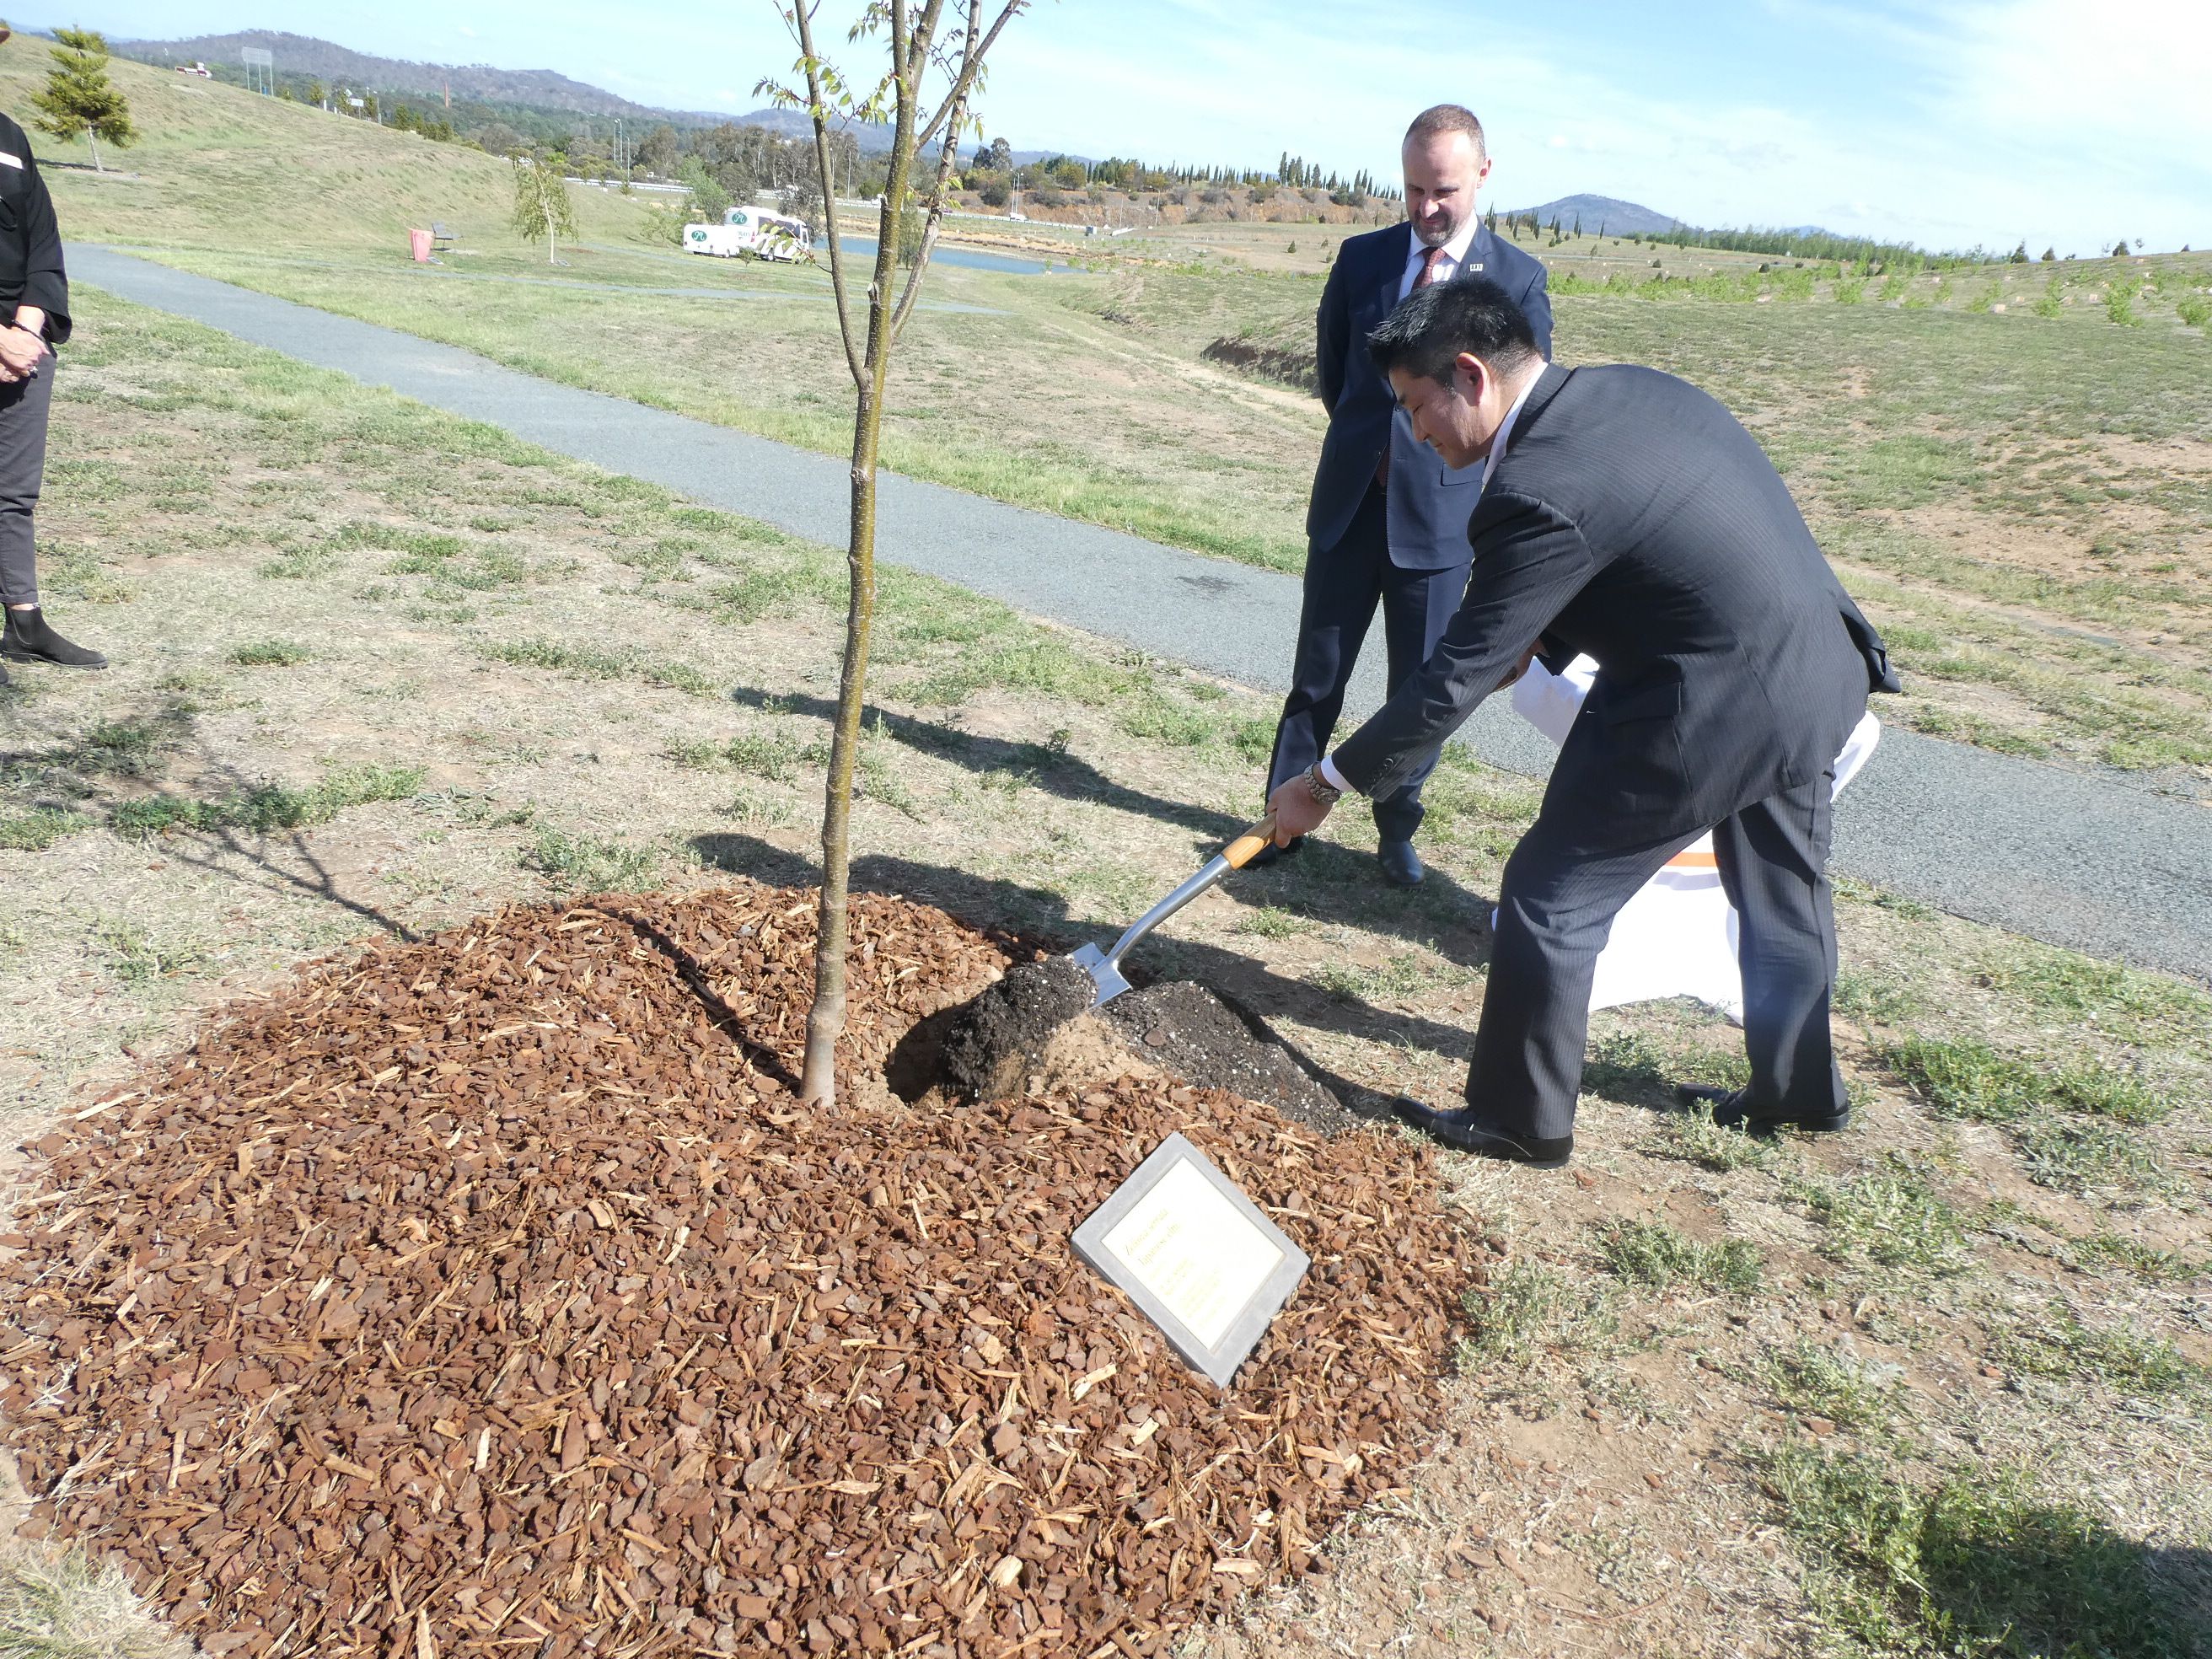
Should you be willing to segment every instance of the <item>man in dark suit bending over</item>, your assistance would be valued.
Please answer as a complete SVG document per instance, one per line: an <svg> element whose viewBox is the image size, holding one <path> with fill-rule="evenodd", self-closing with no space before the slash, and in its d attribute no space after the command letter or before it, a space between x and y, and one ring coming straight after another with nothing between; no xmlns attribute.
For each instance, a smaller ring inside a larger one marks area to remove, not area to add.
<svg viewBox="0 0 2212 1659"><path fill-rule="evenodd" d="M1474 279L1413 294L1368 339L1416 435L1453 466L1478 468L1480 501L1468 530L1474 564L1464 597L1426 665L1334 754L1273 792L1279 841L1312 830L1342 790L1388 799L1490 693L1515 680L1534 653L1551 663L1587 653L1601 668L1558 760L1538 817L1505 865L1486 996L1462 1109L1400 1102L1400 1116L1449 1145L1551 1168L1570 1156L1594 966L1616 912L1672 855L1710 828L1726 893L1740 915L1749 1087L1730 1095L1711 1090L1717 1122L1757 1129L1844 1127L1848 1108L1828 1030L1837 952L1827 880L1832 764L1874 689L1897 690L1878 637L1841 587L1759 444L1717 401L1680 379L1638 367L1549 368L1522 312L1498 286Z"/></svg>
<svg viewBox="0 0 2212 1659"><path fill-rule="evenodd" d="M1319 393L1331 417L1311 494L1303 605L1291 679L1271 761L1269 791L1303 772L1324 751L1378 602L1384 616L1388 685L1393 691L1428 658L1465 589L1469 555L1466 528L1479 487L1480 470L1445 465L1416 439L1365 347L1365 336L1412 291L1439 283L1480 276L1501 284L1528 317L1542 355L1550 356L1550 313L1542 263L1491 234L1477 216L1477 192L1490 167L1480 122L1466 109L1448 104L1426 110L1413 121L1401 146L1407 221L1346 240L1329 275L1317 314ZM1423 815L1419 793L1432 761L1408 771L1373 804L1382 874L1395 884L1415 885L1425 873L1412 842Z"/></svg>

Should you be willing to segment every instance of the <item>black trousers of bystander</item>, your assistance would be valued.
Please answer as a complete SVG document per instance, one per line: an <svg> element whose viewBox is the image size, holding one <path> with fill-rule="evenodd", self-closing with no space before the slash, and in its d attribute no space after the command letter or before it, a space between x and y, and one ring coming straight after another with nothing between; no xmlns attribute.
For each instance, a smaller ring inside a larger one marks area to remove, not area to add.
<svg viewBox="0 0 2212 1659"><path fill-rule="evenodd" d="M33 519L42 485L49 417L57 360L50 355L41 359L33 379L0 386L0 603L10 607L38 603Z"/></svg>

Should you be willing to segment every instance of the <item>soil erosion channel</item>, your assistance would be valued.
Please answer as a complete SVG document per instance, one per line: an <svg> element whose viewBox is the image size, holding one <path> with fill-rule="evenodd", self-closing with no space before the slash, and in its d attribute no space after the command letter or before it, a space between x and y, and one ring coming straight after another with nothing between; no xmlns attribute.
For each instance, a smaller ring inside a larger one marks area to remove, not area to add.
<svg viewBox="0 0 2212 1659"><path fill-rule="evenodd" d="M745 884L705 893L514 909L417 944L384 943L212 1019L191 1049L47 1134L0 1269L0 1412L35 1504L30 1529L107 1556L210 1654L659 1656L730 1650L969 1655L1146 1652L1249 1591L1311 1570L1332 1522L1406 1476L1434 1437L1442 1363L1480 1250L1468 1217L1444 1207L1428 1150L1358 1130L1328 1138L1341 1112L1285 1053L1194 986L1158 987L1071 1021L1035 951L903 900L857 896L839 1109L808 1112L793 1094L812 977L813 896ZM1139 1313L1072 1254L1069 1234L1173 1130L1200 1146L1313 1258L1313 1270L1226 1396L1185 1368Z"/></svg>

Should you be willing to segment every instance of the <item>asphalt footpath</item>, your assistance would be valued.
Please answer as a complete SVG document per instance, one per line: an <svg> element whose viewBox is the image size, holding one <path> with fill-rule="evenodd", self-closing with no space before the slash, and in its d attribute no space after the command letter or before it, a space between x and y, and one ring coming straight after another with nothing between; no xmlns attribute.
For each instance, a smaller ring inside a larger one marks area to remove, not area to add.
<svg viewBox="0 0 2212 1659"><path fill-rule="evenodd" d="M2128 775L2077 773L1892 730L1837 806L1833 868L1900 895L2043 940L2212 982L2212 811ZM100 246L70 244L68 268L78 281L511 433L549 449L829 544L842 545L849 520L847 462L508 369L474 354L177 270ZM878 554L885 561L940 576L1015 607L1261 690L1284 690L1299 605L1298 580L885 472L880 477ZM1488 763L1530 775L1549 769L1551 747L1495 698L1473 717L1459 738ZM1357 718L1382 700L1380 629L1369 638L1346 714Z"/></svg>

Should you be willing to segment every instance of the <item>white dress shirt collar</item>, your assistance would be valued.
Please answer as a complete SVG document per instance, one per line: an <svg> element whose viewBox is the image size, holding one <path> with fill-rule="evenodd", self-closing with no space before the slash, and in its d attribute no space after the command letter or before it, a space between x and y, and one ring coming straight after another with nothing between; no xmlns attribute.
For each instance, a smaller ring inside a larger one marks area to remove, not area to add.
<svg viewBox="0 0 2212 1659"><path fill-rule="evenodd" d="M1471 215L1468 221L1443 248L1437 262L1434 280L1437 282L1449 281L1458 274L1480 228L1480 219ZM1411 231L1409 223L1409 253L1398 294L1401 300L1410 294L1429 251Z"/></svg>
<svg viewBox="0 0 2212 1659"><path fill-rule="evenodd" d="M1541 377L1540 372L1530 379L1503 417L1486 458L1482 480L1482 488L1486 489L1501 459L1506 453L1517 417Z"/></svg>
<svg viewBox="0 0 2212 1659"><path fill-rule="evenodd" d="M1525 386L1503 418L1486 460L1480 493L1486 489L1499 461L1507 450L1516 419L1541 378L1540 372ZM1353 793L1330 755L1324 754L1317 763L1317 769L1324 782L1340 792Z"/></svg>

